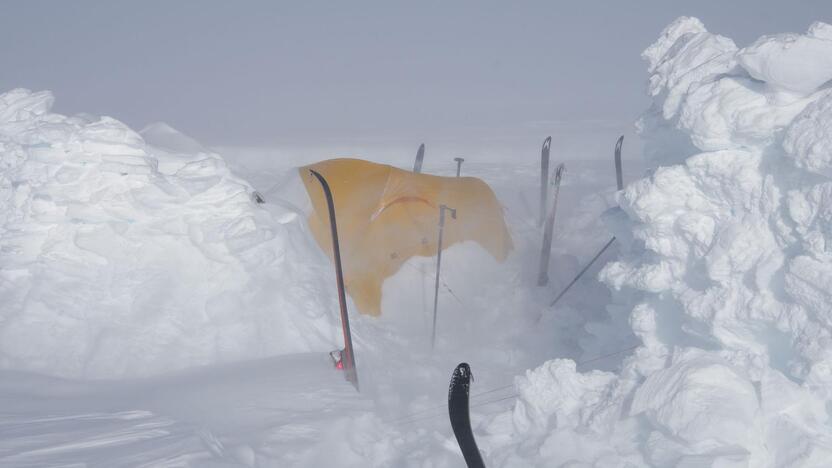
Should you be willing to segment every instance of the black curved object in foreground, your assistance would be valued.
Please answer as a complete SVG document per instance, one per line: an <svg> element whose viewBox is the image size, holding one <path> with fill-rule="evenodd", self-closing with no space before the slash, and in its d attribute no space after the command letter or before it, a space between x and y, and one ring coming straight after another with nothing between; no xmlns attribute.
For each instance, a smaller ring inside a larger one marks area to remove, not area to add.
<svg viewBox="0 0 832 468"><path fill-rule="evenodd" d="M329 185L324 177L320 173L310 169L310 173L315 176L322 186L328 207L332 241L333 243L333 257L335 268L340 310L344 340L344 347L341 358L346 379L354 385L360 392L357 373L355 362L347 309L339 243L337 229L335 210L333 198Z"/></svg>
<svg viewBox="0 0 832 468"><path fill-rule="evenodd" d="M466 363L460 363L453 372L449 388L448 401L449 415L452 428L459 445L468 468L484 468L485 466L475 441L470 423L469 410L469 396L471 376L470 366Z"/></svg>

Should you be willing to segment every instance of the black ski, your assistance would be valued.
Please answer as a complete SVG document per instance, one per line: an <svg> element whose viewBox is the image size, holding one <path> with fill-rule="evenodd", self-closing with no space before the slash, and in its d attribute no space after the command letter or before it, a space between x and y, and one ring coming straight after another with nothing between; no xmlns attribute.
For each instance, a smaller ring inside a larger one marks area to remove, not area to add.
<svg viewBox="0 0 832 468"><path fill-rule="evenodd" d="M562 162L555 171L553 204L547 216L544 232L544 236L541 255L538 282L538 286L543 286L547 284L549 280L548 271L554 225L556 214L560 186L565 167Z"/></svg>
<svg viewBox="0 0 832 468"><path fill-rule="evenodd" d="M544 140L544 141L541 151L541 175L540 198L540 202L539 225L542 227L545 220L546 215L548 188L549 166L551 139L551 135Z"/></svg>
<svg viewBox="0 0 832 468"><path fill-rule="evenodd" d="M347 308L338 236L334 203L330 187L326 180L320 173L310 169L311 174L315 176L322 186L327 201L333 246L333 257L336 273L336 277L344 341L344 349L331 353L337 367L344 370L346 379L354 385L356 389L360 391L355 361ZM339 354L336 359L335 353Z"/></svg>
<svg viewBox="0 0 832 468"><path fill-rule="evenodd" d="M624 138L624 135L621 135L617 141L615 146L615 150L614 154L616 175L617 189L619 191L623 189L623 175L621 155L621 151Z"/></svg>
<svg viewBox="0 0 832 468"><path fill-rule="evenodd" d="M425 145L423 142L418 149L417 154L414 165L413 172L416 173L421 173L422 167L425 151Z"/></svg>
<svg viewBox="0 0 832 468"><path fill-rule="evenodd" d="M476 444L470 422L469 407L469 398L471 375L470 366L466 363L460 363L454 371L450 383L448 397L448 403L449 415L452 428L468 468L484 468L484 463Z"/></svg>

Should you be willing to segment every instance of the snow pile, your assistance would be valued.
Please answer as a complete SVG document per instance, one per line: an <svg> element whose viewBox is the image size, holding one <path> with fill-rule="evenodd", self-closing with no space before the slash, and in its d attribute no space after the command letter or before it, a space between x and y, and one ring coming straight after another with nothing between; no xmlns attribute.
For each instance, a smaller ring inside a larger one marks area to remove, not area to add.
<svg viewBox="0 0 832 468"><path fill-rule="evenodd" d="M326 260L308 241L302 225L290 212L268 211L252 202L250 186L230 173L222 159L171 128L158 123L144 131L155 147L116 119L83 115L68 117L51 113L52 94L19 89L0 95L0 343L0 367L69 376L104 377L144 375L201 364L316 349L328 349L335 328L329 315L331 296L320 296Z"/></svg>
<svg viewBox="0 0 832 468"><path fill-rule="evenodd" d="M600 276L615 292L611 313L628 311L630 325L642 343L617 375L603 372L577 373L573 361L554 360L518 379L519 402L511 414L499 416L486 425L486 450L495 466L530 466L543 458L548 466L824 466L832 456L832 430L829 409L832 398L832 179L832 26L816 22L805 35L787 34L764 37L740 50L730 39L709 33L698 19L680 17L644 53L650 72L649 91L655 103L639 122L648 160L660 166L648 177L631 184L619 197L620 208L608 216L622 247L622 258L606 266Z"/></svg>

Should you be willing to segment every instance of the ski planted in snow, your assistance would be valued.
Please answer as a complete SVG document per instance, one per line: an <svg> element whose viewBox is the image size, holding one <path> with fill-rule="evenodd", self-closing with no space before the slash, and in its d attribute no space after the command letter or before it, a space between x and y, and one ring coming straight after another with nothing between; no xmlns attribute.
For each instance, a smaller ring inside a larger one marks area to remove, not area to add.
<svg viewBox="0 0 832 468"><path fill-rule="evenodd" d="M623 175L621 155L621 151L624 139L624 135L621 135L617 141L615 146L615 150L614 154L616 175L617 189L619 191L623 189Z"/></svg>
<svg viewBox="0 0 832 468"><path fill-rule="evenodd" d="M547 217L545 225L543 242L541 254L538 282L538 286L543 286L547 284L549 280L548 271L554 225L556 214L560 186L565 167L562 162L556 169L553 183L554 189L553 203Z"/></svg>
<svg viewBox="0 0 832 468"><path fill-rule="evenodd" d="M588 263L573 279L555 298L550 304L552 308L566 293L589 269L616 240L614 235L596 254ZM616 180L617 188L619 191L623 189L623 167L621 157L621 151L624 137L622 134L616 142L614 153L616 176Z"/></svg>
<svg viewBox="0 0 832 468"><path fill-rule="evenodd" d="M541 175L540 198L539 226L543 226L546 215L548 188L549 166L551 139L551 135L544 140L541 151Z"/></svg>
<svg viewBox="0 0 832 468"><path fill-rule="evenodd" d="M448 397L448 405L450 421L453 431L459 445L468 468L484 468L484 463L475 441L470 421L469 406L470 383L472 378L470 367L467 363L460 363L454 370L450 383Z"/></svg>
<svg viewBox="0 0 832 468"><path fill-rule="evenodd" d="M344 346L342 350L333 351L330 355L333 359L337 368L344 370L346 379L354 385L356 389L360 391L355 361L347 308L342 267L337 229L334 203L331 190L326 180L320 173L310 169L310 173L317 178L323 189L328 207L333 247L333 257L336 273L336 278L344 342Z"/></svg>
<svg viewBox="0 0 832 468"><path fill-rule="evenodd" d="M425 151L425 145L423 142L418 148L416 157L413 170L414 173L421 173L422 167Z"/></svg>

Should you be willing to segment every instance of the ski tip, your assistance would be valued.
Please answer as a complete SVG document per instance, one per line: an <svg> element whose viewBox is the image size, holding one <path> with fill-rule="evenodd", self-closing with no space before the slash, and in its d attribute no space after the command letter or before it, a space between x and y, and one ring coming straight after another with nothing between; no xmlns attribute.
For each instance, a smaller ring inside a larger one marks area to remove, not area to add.
<svg viewBox="0 0 832 468"><path fill-rule="evenodd" d="M318 179L319 181L322 180L323 180L323 176L319 173L313 169L309 169L309 176L310 178L314 177Z"/></svg>
<svg viewBox="0 0 832 468"><path fill-rule="evenodd" d="M449 401L452 396L453 390L461 385L467 390L467 388L473 378L469 364L463 361L462 363L458 364L454 370L452 376L449 389Z"/></svg>
<svg viewBox="0 0 832 468"><path fill-rule="evenodd" d="M620 151L623 144L624 136L625 135L621 135L618 139L615 146L616 152L620 154Z"/></svg>
<svg viewBox="0 0 832 468"><path fill-rule="evenodd" d="M543 148L545 149L549 149L551 145L552 138L553 137L549 136L544 140L543 144Z"/></svg>
<svg viewBox="0 0 832 468"><path fill-rule="evenodd" d="M467 362L462 362L455 367L454 375L458 375L461 378L470 379L472 376L470 366Z"/></svg>
<svg viewBox="0 0 832 468"><path fill-rule="evenodd" d="M415 159L413 172L417 173L421 173L422 167L425 151L425 144L421 143L417 151L416 159Z"/></svg>
<svg viewBox="0 0 832 468"><path fill-rule="evenodd" d="M555 184L559 183L562 177L565 172L565 165L564 163L560 163L557 167L555 171Z"/></svg>

